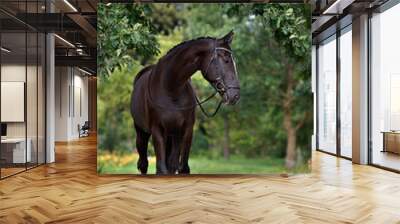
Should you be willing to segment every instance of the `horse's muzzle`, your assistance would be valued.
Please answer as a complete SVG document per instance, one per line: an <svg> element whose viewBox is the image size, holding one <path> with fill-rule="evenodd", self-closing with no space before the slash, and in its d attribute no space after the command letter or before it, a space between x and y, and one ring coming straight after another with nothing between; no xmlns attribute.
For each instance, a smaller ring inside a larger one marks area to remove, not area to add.
<svg viewBox="0 0 400 224"><path fill-rule="evenodd" d="M239 101L240 97L240 93L239 89L228 89L223 95L223 102L228 105L234 105Z"/></svg>

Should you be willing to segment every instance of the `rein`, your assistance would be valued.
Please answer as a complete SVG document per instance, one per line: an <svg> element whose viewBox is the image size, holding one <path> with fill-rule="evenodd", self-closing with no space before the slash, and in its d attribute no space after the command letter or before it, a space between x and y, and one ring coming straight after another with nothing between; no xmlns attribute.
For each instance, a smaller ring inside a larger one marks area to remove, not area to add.
<svg viewBox="0 0 400 224"><path fill-rule="evenodd" d="M191 106L179 108L174 108L172 109L181 110L187 110L195 108L197 106L199 106L202 112L206 117L211 118L215 116L218 112L223 102L223 99L221 99L216 108L214 112L210 114L206 112L202 105L214 97L218 93L224 93L229 89L239 89L241 88L237 86L233 86L225 85L220 74L219 74L215 80L211 80L209 81L212 85L215 90L215 92L209 96L204 100L200 101L192 85L190 84L189 84L193 91L195 96L196 104L195 104ZM222 47L214 47L213 51L213 55L207 66L205 73L207 75L209 68L212 63L217 57L217 52L218 50L222 50L227 52L231 54L232 60L234 64L235 74L236 72L236 65L234 60L233 59L233 52L230 50L226 48ZM165 108L166 107L160 105L153 102L150 92L148 94L151 102L161 108ZM151 77L150 75L148 82L150 83L150 79Z"/></svg>
<svg viewBox="0 0 400 224"><path fill-rule="evenodd" d="M202 112L206 117L210 118L215 116L219 110L222 104L223 101L222 98L218 104L217 108L215 110L212 114L208 114L204 108L203 108L202 104L206 102L215 96L218 92L216 90L215 92L204 100L200 102L200 100L198 98L196 94L195 95L196 102L197 104L200 108Z"/></svg>

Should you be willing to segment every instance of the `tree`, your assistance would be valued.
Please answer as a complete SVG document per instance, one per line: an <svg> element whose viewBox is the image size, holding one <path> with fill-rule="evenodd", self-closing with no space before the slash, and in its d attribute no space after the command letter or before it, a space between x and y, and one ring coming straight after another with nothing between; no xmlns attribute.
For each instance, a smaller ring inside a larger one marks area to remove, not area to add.
<svg viewBox="0 0 400 224"><path fill-rule="evenodd" d="M177 3L173 4L169 3L159 3L157 4L152 4L151 7L152 11L151 18L152 24L155 28L158 33L167 36L173 33L176 27L180 27L184 25L186 21L183 16L182 11L184 8L182 3Z"/></svg>
<svg viewBox="0 0 400 224"><path fill-rule="evenodd" d="M310 122L311 118L310 110L297 103L306 104L311 108L311 91L303 91L309 89L310 77L310 63L311 41L309 32L310 26L310 8L303 5L297 6L282 4L277 5L259 4L255 4L252 9L255 14L261 16L269 27L272 29L275 39L286 51L290 57L283 61L285 68L285 83L281 88L283 95L282 106L284 113L283 124L287 134L286 159L286 168L293 168L296 163L296 150L298 130L303 127L305 122Z"/></svg>
<svg viewBox="0 0 400 224"><path fill-rule="evenodd" d="M285 51L277 50L274 58L280 58L279 70L284 72L276 72L276 68L269 71L277 74L269 76L267 83L267 87L275 93L269 95L269 106L273 106L283 111L283 116L280 118L286 133L286 167L290 169L294 167L296 163L296 152L298 143L297 139L300 134L297 131L312 122L310 108L312 108L312 101L310 87L310 65L311 39L309 30L311 25L310 17L311 12L308 6L302 4L296 5L290 4L257 4L249 5L238 4L227 6L227 13L231 16L245 16L252 15L260 19L266 32L272 34L267 36L272 37L276 43L269 41L269 48L279 49L280 48ZM304 141L304 135L300 138ZM242 9L247 7L247 11Z"/></svg>
<svg viewBox="0 0 400 224"><path fill-rule="evenodd" d="M134 131L132 127L132 120L129 109L130 107L130 97L133 87L133 80L135 76L140 69L140 65L135 65L133 71L129 72L126 66L113 70L115 71L109 77L101 79L99 82L98 93L98 114L99 128L98 133L100 137L99 142L100 149L111 151L128 151L134 149L135 138Z"/></svg>
<svg viewBox="0 0 400 224"><path fill-rule="evenodd" d="M134 59L145 61L159 52L158 48L159 45L156 39L156 32L151 22L151 7L146 4L109 4L99 3L98 8L98 33L97 42L98 40L97 52L98 56L97 60L100 78L109 75L117 68L121 68L122 65L132 66Z"/></svg>
<svg viewBox="0 0 400 224"><path fill-rule="evenodd" d="M225 113L223 114L224 126L224 139L223 150L223 154L225 159L229 159L230 155L230 129L229 118L227 113Z"/></svg>

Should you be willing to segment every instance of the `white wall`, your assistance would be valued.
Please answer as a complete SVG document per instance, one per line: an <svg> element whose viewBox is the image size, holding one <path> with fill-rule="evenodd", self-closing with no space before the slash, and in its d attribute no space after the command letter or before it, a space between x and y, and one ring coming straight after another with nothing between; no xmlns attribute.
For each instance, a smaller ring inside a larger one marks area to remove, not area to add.
<svg viewBox="0 0 400 224"><path fill-rule="evenodd" d="M36 112L37 101L36 96L36 80L32 80L31 76L33 73L36 78L36 67L32 66L28 66L16 64L3 64L1 67L1 82L22 82L26 83L25 77L26 75L26 71L28 71L28 81L29 87L35 86L32 88L27 88L27 118L29 123L28 125L28 129L33 128L31 129L36 130L36 121L37 117ZM7 122L7 133L8 137L25 137L25 122ZM2 108L2 110L7 110L7 108ZM1 97L6 97L5 95ZM21 109L24 110L24 108ZM29 132L28 135L29 138Z"/></svg>
<svg viewBox="0 0 400 224"><path fill-rule="evenodd" d="M79 71L75 69L74 72L74 83L73 81L74 90L72 98L74 99L72 111L72 115L71 126L72 128L70 134L72 137L77 138L79 134L78 131L78 124L83 125L85 121L88 121L88 78L85 76L81 76L84 74Z"/></svg>
<svg viewBox="0 0 400 224"><path fill-rule="evenodd" d="M68 75L68 71L69 71L67 67L56 67L55 70L55 128L55 141L64 141L68 140L68 106L69 108L68 102L69 98L68 94L68 90L70 82L70 78Z"/></svg>
<svg viewBox="0 0 400 224"><path fill-rule="evenodd" d="M55 141L67 141L79 138L78 125L83 125L88 119L88 78L81 72L78 69L70 67L56 67L56 75L55 108L55 118L56 122Z"/></svg>
<svg viewBox="0 0 400 224"><path fill-rule="evenodd" d="M1 67L1 80L4 81L12 81L25 82L25 79L26 69L25 65L11 64L3 64ZM9 122L11 123L7 123L7 137L25 137L25 122ZM2 110L6 110L8 108L1 108Z"/></svg>
<svg viewBox="0 0 400 224"><path fill-rule="evenodd" d="M4 82L25 82L26 69L25 65L11 64L3 64L1 67L1 81ZM18 135L21 135L16 137L21 137L25 136L25 130L24 132L25 127L24 122L10 122L12 123L8 123L8 131L15 132L14 136L20 134ZM7 108L0 108L3 110L7 110ZM20 131L17 130L20 129L24 129ZM7 96L2 96L2 98L3 98ZM21 109L24 110L24 108Z"/></svg>
<svg viewBox="0 0 400 224"><path fill-rule="evenodd" d="M44 137L45 133L44 126L45 125L44 114L44 77L41 66L38 67L30 65L26 66L23 64L14 63L12 64L2 64L1 68L2 82L24 82L26 85L26 108L24 102L22 108L19 108L19 112L24 114L26 111L26 122L24 119L20 122L7 122L7 137L12 138L24 138L26 135L32 145L28 146L32 149L32 161L35 162L38 157L40 163L44 163L45 143ZM12 109L3 105L2 112L15 113L18 111L7 111ZM2 98L7 98L8 95L2 95ZM22 95L24 94L24 90L20 90Z"/></svg>

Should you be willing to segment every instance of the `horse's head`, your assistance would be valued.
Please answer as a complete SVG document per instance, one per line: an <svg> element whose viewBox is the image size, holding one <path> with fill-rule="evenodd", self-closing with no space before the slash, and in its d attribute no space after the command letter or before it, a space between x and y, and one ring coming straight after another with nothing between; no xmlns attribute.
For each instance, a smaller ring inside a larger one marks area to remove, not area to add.
<svg viewBox="0 0 400 224"><path fill-rule="evenodd" d="M203 75L206 80L209 81L218 92L223 99L224 103L232 105L236 104L240 97L240 86L235 63L230 45L233 39L234 34L232 31L220 39L216 39L213 43L213 47L206 58L205 63L205 68L203 71Z"/></svg>

